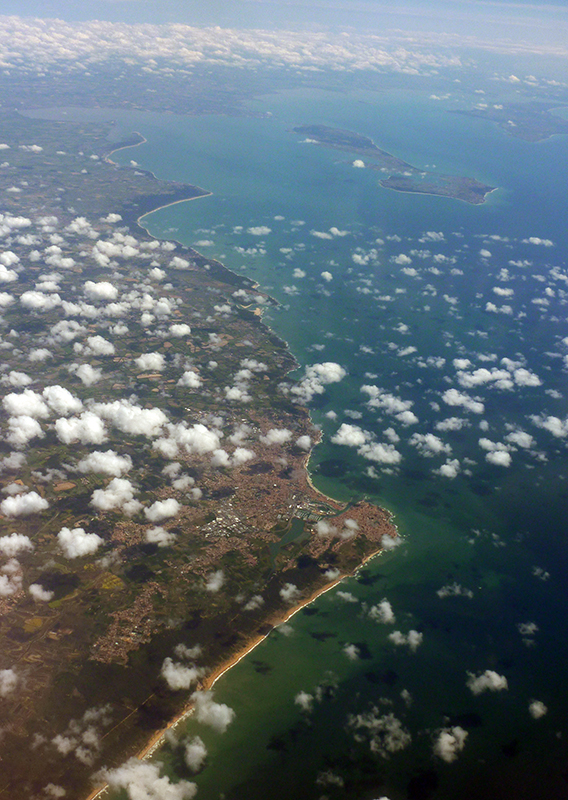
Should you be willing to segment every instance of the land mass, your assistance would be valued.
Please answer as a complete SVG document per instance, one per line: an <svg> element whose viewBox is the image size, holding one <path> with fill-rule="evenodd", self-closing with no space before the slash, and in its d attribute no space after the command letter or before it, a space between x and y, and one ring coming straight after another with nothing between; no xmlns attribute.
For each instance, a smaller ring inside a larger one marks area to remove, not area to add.
<svg viewBox="0 0 568 800"><path fill-rule="evenodd" d="M389 175L378 182L382 187L404 192L436 195L455 199L477 205L483 203L487 194L493 191L496 187L485 185L473 178L441 174L420 169L378 147L370 138L354 132L321 125L306 125L293 128L294 132L306 136L307 140L321 145L346 152L367 159L358 166L380 171Z"/></svg>
<svg viewBox="0 0 568 800"><path fill-rule="evenodd" d="M558 103L529 102L524 104L507 104L489 105L468 110L452 110L447 113L458 114L488 120L496 124L501 130L510 135L531 142L537 142L559 134L568 134L568 121L554 114L550 113L550 109L557 107Z"/></svg>
<svg viewBox="0 0 568 800"><path fill-rule="evenodd" d="M0 187L5 202L0 222L2 384L0 463L3 497L0 507L0 701L3 707L0 795L16 800L45 797L48 784L74 798L88 796L92 776L102 765L110 767L139 752L187 707L192 695L297 607L381 550L384 536L397 537L387 511L360 500L345 506L316 492L308 480L307 461L318 434L302 401L302 385L286 377L297 365L287 348L262 322L262 308L273 301L249 280L177 242L154 240L137 220L150 209L209 194L199 187L163 182L138 167L120 168L109 159L114 149L141 144L139 134L109 145L110 126L44 122L4 111ZM188 680L172 681L168 663ZM324 519L326 536L316 532Z"/></svg>

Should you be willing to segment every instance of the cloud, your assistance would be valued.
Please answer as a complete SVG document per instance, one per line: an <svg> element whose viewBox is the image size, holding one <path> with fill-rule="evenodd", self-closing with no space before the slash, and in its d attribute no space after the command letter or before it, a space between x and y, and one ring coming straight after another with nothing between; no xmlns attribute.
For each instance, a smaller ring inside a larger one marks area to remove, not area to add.
<svg viewBox="0 0 568 800"><path fill-rule="evenodd" d="M14 691L19 681L19 677L14 670L10 668L11 669L4 669L0 670L0 696L5 697Z"/></svg>
<svg viewBox="0 0 568 800"><path fill-rule="evenodd" d="M90 386L99 381L102 376L102 369L94 368L88 364L83 364L78 366L74 370L75 373L85 386Z"/></svg>
<svg viewBox="0 0 568 800"><path fill-rule="evenodd" d="M133 757L119 767L114 769L104 768L95 775L95 779L108 783L112 790L124 789L129 800L192 800L198 790L194 782L182 781L173 784L167 776L162 776L160 772L162 766L160 762L153 762L141 761Z"/></svg>
<svg viewBox="0 0 568 800"><path fill-rule="evenodd" d="M461 66L459 57L436 46L442 41L428 39L427 48L408 46L408 37L399 32L379 42L373 33L333 33L281 30L275 38L273 31L190 27L182 24L159 25L112 23L107 21L67 22L60 20L38 20L9 17L0 28L0 34L4 48L10 55L10 62L5 63L19 73L36 72L40 61L42 71L56 70L63 75L81 74L93 64L117 63L128 60L128 70L138 74L186 76L188 71L199 65L246 68L274 68L304 71L308 74L330 68L342 71L390 71L414 74L430 74L432 70ZM33 154L43 150L39 144L19 145L27 153ZM9 233L12 217L6 214L1 226ZM478 46L494 46L483 40L475 40ZM90 234L77 224L77 233Z"/></svg>
<svg viewBox="0 0 568 800"><path fill-rule="evenodd" d="M225 582L225 578L223 570L218 570L208 575L206 580L205 589L210 592L215 593L221 589Z"/></svg>
<svg viewBox="0 0 568 800"><path fill-rule="evenodd" d="M235 711L225 704L221 703L216 703L213 699L213 692L208 691L204 692L195 692L192 698L195 704L195 715L198 722L208 725L218 733L224 733L235 717Z"/></svg>
<svg viewBox="0 0 568 800"><path fill-rule="evenodd" d="M411 652L416 652L417 648L422 644L423 638L423 634L414 630L410 630L408 634L404 634L399 631L394 631L388 635L389 640L393 642L397 646L408 646Z"/></svg>
<svg viewBox="0 0 568 800"><path fill-rule="evenodd" d="M386 444L374 442L371 434L357 426L343 422L336 434L332 437L331 441L335 444L357 447L357 451L360 455L369 460L384 464L398 464L402 459L401 455L392 444Z"/></svg>
<svg viewBox="0 0 568 800"><path fill-rule="evenodd" d="M478 695L488 690L494 692L508 689L508 683L506 677L500 675L496 672L491 670L487 670L477 676L473 673L467 672L468 677L466 685L474 695Z"/></svg>
<svg viewBox="0 0 568 800"><path fill-rule="evenodd" d="M0 570L0 596L9 596L20 592L22 588L22 573L20 563L15 559L10 559Z"/></svg>
<svg viewBox="0 0 568 800"><path fill-rule="evenodd" d="M197 644L189 648L181 642L175 648L175 654L180 658L184 658L193 660L197 658L202 654L202 650L201 645Z"/></svg>
<svg viewBox="0 0 568 800"><path fill-rule="evenodd" d="M168 498L168 499L154 502L149 508L144 509L144 513L146 517L150 522L157 523L177 515L181 508L180 503L174 498Z"/></svg>
<svg viewBox="0 0 568 800"><path fill-rule="evenodd" d="M87 329L75 320L65 320L60 321L51 327L50 332L50 341L57 343L67 343L78 337L87 333Z"/></svg>
<svg viewBox="0 0 568 800"><path fill-rule="evenodd" d="M472 591L455 582L452 584L445 585L435 592L441 600L442 599L447 597L460 596L466 597L470 599L474 596Z"/></svg>
<svg viewBox="0 0 568 800"><path fill-rule="evenodd" d="M138 435L144 435L149 438L153 438L159 435L163 426L167 423L168 419L165 413L160 408L142 408L124 399L112 402L93 404L91 411L108 421L124 433Z"/></svg>
<svg viewBox="0 0 568 800"><path fill-rule="evenodd" d="M399 546L402 542L402 538L398 535L394 537L387 534L383 534L381 538L381 545L382 549L388 551L393 549Z"/></svg>
<svg viewBox="0 0 568 800"><path fill-rule="evenodd" d="M161 371L165 369L165 356L156 352L141 354L138 358L134 359L134 361L138 368L143 371Z"/></svg>
<svg viewBox="0 0 568 800"><path fill-rule="evenodd" d="M485 437L479 438L479 444L482 449L488 451L485 457L488 462L500 466L509 467L511 463L511 457L508 451L508 447L502 443L497 443Z"/></svg>
<svg viewBox="0 0 568 800"><path fill-rule="evenodd" d="M418 240L421 242L432 242L430 241L440 242L445 241L445 237L443 233L444 232L428 231L423 233L421 238Z"/></svg>
<svg viewBox="0 0 568 800"><path fill-rule="evenodd" d="M166 681L170 689L177 691L190 688L192 684L196 683L203 673L203 669L192 666L187 666L174 661L168 657L164 659L161 669L160 674Z"/></svg>
<svg viewBox="0 0 568 800"><path fill-rule="evenodd" d="M191 335L191 330L190 326L184 323L175 323L169 326L169 332L174 336L179 338Z"/></svg>
<svg viewBox="0 0 568 800"><path fill-rule="evenodd" d="M509 453L502 450L498 450L487 453L485 457L488 462L498 466L505 467L509 467L512 461L511 457Z"/></svg>
<svg viewBox="0 0 568 800"><path fill-rule="evenodd" d="M333 279L333 275L331 272L327 271L322 271L321 273L321 277L324 281L330 283Z"/></svg>
<svg viewBox="0 0 568 800"><path fill-rule="evenodd" d="M380 623L389 624L395 624L396 619L389 601L385 598L377 604L371 607L368 612L368 616L372 619Z"/></svg>
<svg viewBox="0 0 568 800"><path fill-rule="evenodd" d="M186 370L178 381L176 385L188 388L197 389L202 385L202 381L199 375L193 370Z"/></svg>
<svg viewBox="0 0 568 800"><path fill-rule="evenodd" d="M270 234L272 229L266 226L254 226L247 228L247 233L256 236L262 236Z"/></svg>
<svg viewBox="0 0 568 800"><path fill-rule="evenodd" d="M67 389L59 385L53 385L45 388L42 393L44 399L47 403L50 409L57 414L63 416L70 414L77 414L82 411L83 407L82 401L74 395Z"/></svg>
<svg viewBox="0 0 568 800"><path fill-rule="evenodd" d="M70 529L64 526L57 535L59 545L66 557L72 559L93 554L105 541L96 534L90 533L86 533L83 528L78 528Z"/></svg>
<svg viewBox="0 0 568 800"><path fill-rule="evenodd" d="M87 337L85 350L97 356L110 356L115 354L115 348L113 344L99 335ZM80 346L76 343L75 347L79 350Z"/></svg>
<svg viewBox="0 0 568 800"><path fill-rule="evenodd" d="M118 290L114 285L107 281L94 282L92 281L87 281L84 285L84 292L87 297L92 300L112 301L116 299L118 295Z"/></svg>
<svg viewBox="0 0 568 800"><path fill-rule="evenodd" d="M311 401L315 395L323 394L326 386L333 383L340 382L347 374L345 370L338 364L334 362L323 362L306 367L304 376L298 385L292 387L291 393L295 395L300 402L307 403Z"/></svg>
<svg viewBox="0 0 568 800"><path fill-rule="evenodd" d="M23 534L19 534L14 532L9 535L0 537L0 552L8 558L13 558L21 552L34 550L34 546L29 537Z"/></svg>
<svg viewBox="0 0 568 800"><path fill-rule="evenodd" d="M255 452L249 449L241 447L237 447L233 453L231 457L231 466L238 467L247 462L255 458L256 456Z"/></svg>
<svg viewBox="0 0 568 800"><path fill-rule="evenodd" d="M529 622L525 623L518 623L517 627L522 636L533 636L537 631L538 633L539 628L537 624L533 622Z"/></svg>
<svg viewBox="0 0 568 800"><path fill-rule="evenodd" d="M478 414L482 414L485 409L483 402L473 399L467 394L460 392L456 389L452 388L445 391L442 396L442 400L448 405L453 406L461 406L467 411Z"/></svg>
<svg viewBox="0 0 568 800"><path fill-rule="evenodd" d="M346 644L343 648L343 652L349 660L354 661L358 660L360 656L360 649L356 645L352 644Z"/></svg>
<svg viewBox="0 0 568 800"><path fill-rule="evenodd" d="M461 370L457 372L458 381L463 388L470 388L491 383L499 389L511 389L513 386L510 373L504 369L498 369L494 367L490 369L484 368L479 368L471 372L467 372Z"/></svg>
<svg viewBox="0 0 568 800"><path fill-rule="evenodd" d="M515 430L517 431L512 431L504 437L507 442L525 449L531 449L535 443L534 438L529 434L521 430Z"/></svg>
<svg viewBox="0 0 568 800"><path fill-rule="evenodd" d="M351 447L359 447L367 442L369 435L359 427L348 423L342 423L336 434L331 438L331 442L338 445L343 445Z"/></svg>
<svg viewBox="0 0 568 800"><path fill-rule="evenodd" d="M452 431L461 430L463 427L468 425L467 420L457 417L450 417L438 422L437 422L435 426L436 430L443 431Z"/></svg>
<svg viewBox="0 0 568 800"><path fill-rule="evenodd" d="M568 434L568 419L561 420L560 418L553 416L544 417L544 415L541 416L533 415L530 418L537 427L547 430L554 436L558 438L565 438Z"/></svg>
<svg viewBox="0 0 568 800"><path fill-rule="evenodd" d="M366 444L359 448L358 453L367 459L378 463L387 464L398 464L402 459L401 455L392 444L374 443Z"/></svg>
<svg viewBox="0 0 568 800"><path fill-rule="evenodd" d="M412 263L412 259L405 254L398 254L400 255L391 257L391 261L399 265L408 265Z"/></svg>
<svg viewBox="0 0 568 800"><path fill-rule="evenodd" d="M217 468L228 467L230 464L230 457L228 453L223 449L218 449L213 452L212 456L211 461L212 466Z"/></svg>
<svg viewBox="0 0 568 800"><path fill-rule="evenodd" d="M262 443L268 445L281 445L291 440L292 434L290 430L286 429L280 429L272 428L264 435L259 437Z"/></svg>
<svg viewBox="0 0 568 800"><path fill-rule="evenodd" d="M0 283L8 283L16 281L18 278L18 274L15 270L7 269L4 264L0 264Z"/></svg>
<svg viewBox="0 0 568 800"><path fill-rule="evenodd" d="M355 603L359 602L358 598L353 595L352 593L343 591L339 589L336 593L336 597L340 599L345 602L351 603Z"/></svg>
<svg viewBox="0 0 568 800"><path fill-rule="evenodd" d="M60 295L56 293L47 295L40 291L31 290L23 293L20 297L20 304L26 309L41 312L47 312L52 310L62 303Z"/></svg>
<svg viewBox="0 0 568 800"><path fill-rule="evenodd" d="M70 444L79 440L82 444L100 444L107 438L105 426L99 416L91 411L85 411L80 417L62 418L57 419L55 423L55 430L58 437L63 444Z"/></svg>
<svg viewBox="0 0 568 800"><path fill-rule="evenodd" d="M133 499L137 490L128 479L114 477L104 489L98 489L94 490L90 503L93 507L101 511L109 511L115 509L121 509L130 514L137 513L141 508L141 504L137 501Z"/></svg>
<svg viewBox="0 0 568 800"><path fill-rule="evenodd" d="M49 602L53 598L54 592L44 589L40 584L34 583L30 585L28 590L33 599L37 602Z"/></svg>
<svg viewBox="0 0 568 800"><path fill-rule="evenodd" d="M352 163L352 166L356 168L364 168L365 164L363 160L359 159L355 159Z"/></svg>
<svg viewBox="0 0 568 800"><path fill-rule="evenodd" d="M193 738L187 739L184 743L184 760L187 766L194 772L199 772L204 765L208 754L207 749L202 739L198 736L194 736Z"/></svg>
<svg viewBox="0 0 568 800"><path fill-rule="evenodd" d="M406 401L374 385L363 385L360 391L370 396L366 404L369 408L381 409L388 414L396 416L403 424L411 424L418 421L414 414L410 418L404 415L409 411L414 404L413 401L407 400Z"/></svg>
<svg viewBox="0 0 568 800"><path fill-rule="evenodd" d="M294 703L299 706L302 711L309 713L313 710L314 696L304 691L300 691L294 698Z"/></svg>
<svg viewBox="0 0 568 800"><path fill-rule="evenodd" d="M159 526L154 527L146 530L145 535L145 539L148 543L152 543L156 544L160 547L164 547L172 545L176 541L177 537L176 535Z"/></svg>
<svg viewBox="0 0 568 800"><path fill-rule="evenodd" d="M533 237L529 237L521 240L523 244L524 243L528 243L534 245L548 247L554 247L554 242L549 239L543 239L539 237Z"/></svg>
<svg viewBox="0 0 568 800"><path fill-rule="evenodd" d="M417 448L417 449L424 457L432 457L441 454L449 454L451 451L451 447L447 444L443 443L441 439L433 434L429 433L425 434L414 433L409 439L409 443Z"/></svg>
<svg viewBox="0 0 568 800"><path fill-rule="evenodd" d="M114 451L109 449L105 452L96 450L78 462L77 469L81 472L86 473L90 472L110 474L116 477L120 477L132 468L132 461L129 455L121 456Z"/></svg>
<svg viewBox="0 0 568 800"><path fill-rule="evenodd" d="M27 493L23 493L13 497L8 497L0 503L0 511L4 516L11 517L27 516L32 514L39 513L49 507L49 503L36 492L34 491Z"/></svg>
<svg viewBox="0 0 568 800"><path fill-rule="evenodd" d="M22 453L14 451L0 459L0 472L7 469L10 470L20 470L26 463L26 456Z"/></svg>
<svg viewBox="0 0 568 800"><path fill-rule="evenodd" d="M0 308L6 308L12 305L15 301L14 296L6 292L0 292Z"/></svg>
<svg viewBox="0 0 568 800"><path fill-rule="evenodd" d="M366 731L369 737L369 744L371 752L379 755L386 759L393 753L401 751L410 745L412 738L410 734L403 726L400 720L395 717L393 713L383 714L375 705L369 712L350 716L348 720L349 727L357 731L357 737L360 742L361 731Z"/></svg>
<svg viewBox="0 0 568 800"><path fill-rule="evenodd" d="M243 610L247 611L251 611L256 610L264 605L264 598L259 594L254 594L243 607Z"/></svg>
<svg viewBox="0 0 568 800"><path fill-rule="evenodd" d="M451 728L446 728L440 731L437 738L434 743L433 749L433 753L448 763L455 761L458 753L462 751L465 745L465 742L469 733L459 726L455 726Z"/></svg>
<svg viewBox="0 0 568 800"><path fill-rule="evenodd" d="M42 397L31 389L26 389L21 393L10 393L4 396L2 403L7 414L14 417L21 416L27 416L33 418L45 418L49 416L49 409Z"/></svg>
<svg viewBox="0 0 568 800"><path fill-rule="evenodd" d="M301 594L300 590L294 584L287 582L280 590L280 595L283 600L288 603L292 603L298 600Z"/></svg>
<svg viewBox="0 0 568 800"><path fill-rule="evenodd" d="M539 719L546 714L548 710L546 705L542 702L537 700L532 700L529 705L529 712L531 716L535 719Z"/></svg>
<svg viewBox="0 0 568 800"><path fill-rule="evenodd" d="M168 425L167 430L169 434L169 438L156 440L153 445L169 457L173 458L176 454L179 447L183 447L188 454L193 454L202 455L214 451L220 447L220 437L217 431L209 429L201 423L196 424L189 428L183 422L176 425Z"/></svg>
<svg viewBox="0 0 568 800"><path fill-rule="evenodd" d="M437 470L433 471L443 477L450 479L456 478L459 473L461 468L458 459L447 459L445 463L440 466Z"/></svg>
<svg viewBox="0 0 568 800"><path fill-rule="evenodd" d="M324 536L335 535L337 532L337 528L325 520L323 519L317 521L315 525L315 530L318 536Z"/></svg>

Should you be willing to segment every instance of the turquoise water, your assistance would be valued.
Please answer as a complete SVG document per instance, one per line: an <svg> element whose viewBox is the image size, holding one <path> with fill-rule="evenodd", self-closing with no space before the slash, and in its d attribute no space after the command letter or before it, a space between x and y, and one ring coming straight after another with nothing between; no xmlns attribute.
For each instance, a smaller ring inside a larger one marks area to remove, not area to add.
<svg viewBox="0 0 568 800"><path fill-rule="evenodd" d="M162 210L144 218L150 233L190 244L256 280L282 303L264 318L287 341L301 365L336 360L349 374L313 404L312 415L326 435L311 460L316 485L343 500L364 493L393 512L404 542L338 588L353 595L349 603L333 590L268 638L215 685L215 699L234 708L236 719L222 736L190 719L184 732L202 737L210 755L196 780L201 798L424 798L558 798L566 796L566 588L567 583L565 402L566 264L565 188L568 183L567 139L559 136L535 145L510 138L478 120L445 114L440 106L410 92L342 95L300 91L256 100L254 110L269 116L239 119L219 117L191 118L142 114L117 115L120 130L140 129L149 143L115 155L125 165L133 158L160 177L193 182L213 192L213 196ZM347 128L372 137L379 146L420 167L470 176L499 188L476 208L456 200L396 193L377 187L377 173L353 168L347 154L307 144L290 129L309 122ZM379 463L331 440L342 423L358 426L400 453L399 464ZM463 750L449 763L432 752L440 730L457 726L468 732ZM489 669L507 678L508 689L474 694L466 686L467 672L479 675ZM384 719L391 712L412 739L403 749L388 753ZM377 624L367 609L387 597L397 618L394 624ZM388 639L389 633L414 629L424 637L415 652ZM179 777L191 777L177 749L168 747L158 755ZM452 388L484 406L482 414L444 401L445 391ZM507 369L512 387L482 381L477 369ZM382 408L368 407L364 384L384 389ZM374 709L375 746L370 747L372 729L349 721ZM492 464L479 440L489 440L509 465ZM455 583L472 595L438 597L437 590ZM300 690L316 696L309 713L293 701ZM407 425L396 416L405 400L418 419ZM534 699L546 704L547 714L535 720L528 711ZM457 460L456 477L443 477L436 470ZM348 233L327 240L313 235L334 228ZM351 661L343 650L348 643L358 646L359 658ZM521 430L532 437L525 448L512 438ZM536 622L538 631L524 636L517 626ZM262 236L246 232L257 225L272 229ZM521 241L532 237L553 241L553 246Z"/></svg>

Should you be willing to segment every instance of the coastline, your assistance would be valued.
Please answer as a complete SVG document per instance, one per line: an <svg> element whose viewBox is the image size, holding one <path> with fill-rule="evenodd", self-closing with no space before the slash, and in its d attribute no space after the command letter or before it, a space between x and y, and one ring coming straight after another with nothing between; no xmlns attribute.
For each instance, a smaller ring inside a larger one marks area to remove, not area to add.
<svg viewBox="0 0 568 800"><path fill-rule="evenodd" d="M144 217L155 212L176 204L211 196L214 194L210 191L201 189L201 187L193 187L198 189L204 193L191 197L173 201L157 207L141 214L136 220L137 224L149 233L146 227L140 222ZM138 130L132 133L140 137L140 141L130 144L125 144L108 151L103 156L104 161L118 168L123 168L111 158L113 154L122 150L140 146L148 141ZM150 175L157 181L159 180L153 171L140 168L146 173ZM126 168L137 169L128 164Z"/></svg>
<svg viewBox="0 0 568 800"><path fill-rule="evenodd" d="M380 548L364 558L358 566L353 570L340 575L330 583L314 591L305 599L285 611L283 616L279 615L266 623L272 624L272 628L268 633L257 636L246 644L244 648L227 661L220 664L205 680L200 691L210 691L221 678L262 643L277 627L287 622L295 615L341 583L344 579L355 576L360 569L370 561L380 555L385 549ZM133 757L141 761L150 758L163 744L168 733L192 714L194 709L194 703L190 700L179 714L175 717L162 729L154 734L144 748ZM109 788L108 784L94 789L84 800L97 800L105 796ZM130 713L135 713L136 709Z"/></svg>
<svg viewBox="0 0 568 800"><path fill-rule="evenodd" d="M140 141L132 144L128 144L122 145L106 152L103 157L106 162L114 165L115 166L120 166L110 158L111 155L124 149L133 148L141 145L147 143L147 139L138 131L132 132L140 137Z"/></svg>
<svg viewBox="0 0 568 800"><path fill-rule="evenodd" d="M275 628L287 622L296 614L342 582L345 578L352 577L371 560L381 554L384 549L379 547L361 560L353 570L342 573L335 579L321 587L310 592L309 596L295 605L266 619L264 623L273 626L268 633L258 634L246 643L242 649L225 661L220 663L203 681L198 691L210 691L220 679L265 640ZM161 729L153 733L145 745L133 757L141 761L150 758L163 744L168 733L192 714L194 709L194 702L189 700L178 714ZM211 191L201 190L203 194L170 202L145 212L136 219L136 223L153 239L157 239L142 222L144 218L155 212L177 204L214 195ZM304 473L307 484L312 491L334 505L341 505L340 501L326 494L315 486L308 468L314 446L319 443L319 439L313 445L306 457L304 464ZM84 800L99 800L107 795L110 787L106 784L93 789ZM134 132L141 137L141 141L116 148L105 155L105 160L115 166L120 167L108 157L118 151L143 144L147 141L140 133ZM215 261L222 269L241 280L244 279L223 264L196 251L206 261ZM135 709L120 721L112 730L120 726L139 709ZM189 247L178 240L172 239L183 248ZM157 180L156 176L150 170L144 170ZM308 415L310 410L304 407ZM385 508L391 519L390 512ZM260 286L255 281L254 286ZM284 342L288 351L289 346Z"/></svg>
<svg viewBox="0 0 568 800"><path fill-rule="evenodd" d="M214 193L203 189L204 193L193 197L172 201L149 211L145 212L136 219L136 223L145 230L151 237L152 235L141 221L145 217L156 212L174 205L200 199L214 195L212 194ZM176 240L172 240L180 244L182 244ZM187 247L187 245L182 245L183 247Z"/></svg>

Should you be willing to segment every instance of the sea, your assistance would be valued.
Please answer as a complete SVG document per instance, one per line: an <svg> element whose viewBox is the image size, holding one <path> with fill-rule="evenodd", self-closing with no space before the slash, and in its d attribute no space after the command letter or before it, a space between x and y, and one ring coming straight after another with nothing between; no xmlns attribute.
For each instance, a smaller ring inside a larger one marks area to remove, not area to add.
<svg viewBox="0 0 568 800"><path fill-rule="evenodd" d="M401 544L383 553L279 627L216 683L213 698L236 712L224 734L190 717L174 731L179 742L199 736L208 751L203 768L195 775L184 765L182 745L170 742L153 754L173 780L195 780L199 800L313 800L320 798L439 800L551 800L568 797L568 630L567 451L568 282L566 208L568 137L556 136L534 144L506 134L488 121L452 114L427 91L398 89L386 92L297 90L268 95L250 102L251 117L185 116L139 112L59 111L70 119L116 119L115 137L138 130L147 143L114 153L113 160L210 190L210 196L158 210L142 219L150 234L188 244L256 282L279 303L264 310L264 321L287 343L298 362L297 378L313 363L337 362L348 373L311 402L312 419L324 434L308 465L316 487L341 500L365 497L391 511ZM319 146L292 130L304 124L321 124L365 134L383 149L422 169L472 177L496 188L481 205L381 188L379 172L354 166L351 154Z"/></svg>

